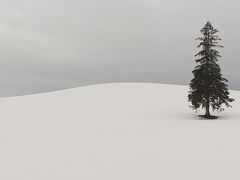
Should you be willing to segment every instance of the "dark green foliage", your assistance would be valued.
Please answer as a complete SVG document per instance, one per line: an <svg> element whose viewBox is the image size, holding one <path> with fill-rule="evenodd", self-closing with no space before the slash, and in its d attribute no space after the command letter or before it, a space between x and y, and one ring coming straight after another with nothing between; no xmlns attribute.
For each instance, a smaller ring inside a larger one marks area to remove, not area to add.
<svg viewBox="0 0 240 180"><path fill-rule="evenodd" d="M227 80L222 77L220 66L218 64L218 58L221 57L216 49L216 48L220 48L224 47L218 44L221 39L216 35L218 30L213 27L210 22L207 22L205 26L202 28L201 32L203 36L195 39L201 41L197 48L201 48L200 52L194 55L199 58L195 60L197 64L195 68L192 72L194 76L190 83L190 89L188 97L189 100L192 104L192 109L197 109L201 107L206 109L205 119L211 117L209 110L210 106L213 110L217 110L221 111L225 109L221 107L224 103L227 107L231 107L229 103L234 101L234 99L230 98L228 89Z"/></svg>

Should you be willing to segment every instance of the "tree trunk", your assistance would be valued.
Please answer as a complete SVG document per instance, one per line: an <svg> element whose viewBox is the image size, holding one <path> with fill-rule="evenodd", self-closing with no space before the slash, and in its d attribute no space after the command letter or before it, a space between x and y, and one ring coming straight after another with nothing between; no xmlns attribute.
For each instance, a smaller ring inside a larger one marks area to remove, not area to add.
<svg viewBox="0 0 240 180"><path fill-rule="evenodd" d="M206 111L205 116L206 118L210 118L211 117L210 113L210 109L209 100L207 100L206 105Z"/></svg>

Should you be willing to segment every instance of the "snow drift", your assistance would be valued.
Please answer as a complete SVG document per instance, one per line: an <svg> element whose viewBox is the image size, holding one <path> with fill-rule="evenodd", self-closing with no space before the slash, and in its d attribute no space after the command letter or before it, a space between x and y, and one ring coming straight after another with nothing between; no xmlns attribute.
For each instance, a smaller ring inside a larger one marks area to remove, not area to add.
<svg viewBox="0 0 240 180"><path fill-rule="evenodd" d="M220 180L240 180L240 118L239 105L240 92L231 91L231 95L236 101L232 103L233 107L222 112L217 120L202 120L188 107L187 96L188 88L184 86L138 83L117 83L88 86L72 89L34 95L5 98L0 98L0 179L9 180L119 180Z"/></svg>

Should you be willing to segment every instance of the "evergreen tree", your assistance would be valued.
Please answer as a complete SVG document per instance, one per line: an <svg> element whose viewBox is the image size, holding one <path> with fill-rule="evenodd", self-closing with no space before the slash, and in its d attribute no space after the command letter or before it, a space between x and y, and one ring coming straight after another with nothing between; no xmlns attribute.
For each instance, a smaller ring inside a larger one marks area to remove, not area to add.
<svg viewBox="0 0 240 180"><path fill-rule="evenodd" d="M195 39L201 41L197 48L201 48L200 52L195 55L195 57L199 57L195 60L197 64L195 68L192 72L194 76L190 83L190 89L188 99L192 104L192 109L197 109L201 107L206 109L206 114L202 117L210 119L215 117L210 115L210 106L213 110L217 110L221 111L225 109L221 107L223 103L227 107L231 107L228 102L233 102L235 99L230 98L228 89L227 80L222 77L220 66L218 64L218 58L221 57L216 49L217 48L224 48L220 45L218 43L221 39L217 36L218 30L214 28L210 22L207 22L205 26L200 30L203 36Z"/></svg>

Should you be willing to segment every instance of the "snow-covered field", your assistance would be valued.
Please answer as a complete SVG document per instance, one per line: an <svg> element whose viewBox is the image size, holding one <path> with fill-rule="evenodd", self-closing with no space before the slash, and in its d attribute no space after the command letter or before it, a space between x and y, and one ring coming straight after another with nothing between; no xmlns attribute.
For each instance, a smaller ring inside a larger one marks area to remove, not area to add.
<svg viewBox="0 0 240 180"><path fill-rule="evenodd" d="M6 98L0 98L0 180L7 180L240 180L240 92L231 91L231 96L236 100L233 104L233 108L220 113L220 118L216 120L202 120L188 107L187 96L188 88L184 86L138 83L115 83L89 86L41 94Z"/></svg>

